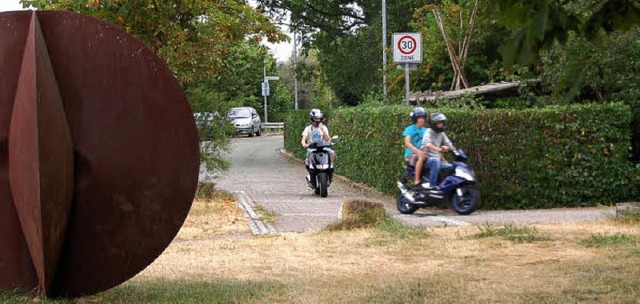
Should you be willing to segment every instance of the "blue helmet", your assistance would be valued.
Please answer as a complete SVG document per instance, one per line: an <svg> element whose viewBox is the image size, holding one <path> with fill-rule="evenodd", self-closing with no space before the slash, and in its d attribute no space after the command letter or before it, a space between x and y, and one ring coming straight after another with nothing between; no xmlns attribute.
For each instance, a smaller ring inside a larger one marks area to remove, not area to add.
<svg viewBox="0 0 640 304"><path fill-rule="evenodd" d="M421 117L422 117L426 118L428 114L427 114L426 110L422 107L417 107L413 109L410 115L411 119L412 119L413 123L416 123L418 118Z"/></svg>

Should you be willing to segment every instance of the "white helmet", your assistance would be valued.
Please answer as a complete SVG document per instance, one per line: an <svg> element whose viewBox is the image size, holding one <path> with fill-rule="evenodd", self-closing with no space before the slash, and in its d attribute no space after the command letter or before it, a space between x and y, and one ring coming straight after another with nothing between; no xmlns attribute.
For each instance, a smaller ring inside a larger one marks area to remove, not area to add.
<svg viewBox="0 0 640 304"><path fill-rule="evenodd" d="M318 109L312 109L309 114L310 118L310 119L314 125L318 125L320 123L318 122L317 122L313 119L319 119L320 121L321 122L324 118L324 116L322 112Z"/></svg>

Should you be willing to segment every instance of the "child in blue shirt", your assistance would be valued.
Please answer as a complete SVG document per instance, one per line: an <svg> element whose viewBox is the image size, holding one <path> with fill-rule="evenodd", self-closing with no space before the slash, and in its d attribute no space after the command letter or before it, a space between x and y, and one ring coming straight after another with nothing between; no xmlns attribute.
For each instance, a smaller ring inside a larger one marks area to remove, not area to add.
<svg viewBox="0 0 640 304"><path fill-rule="evenodd" d="M405 162L415 167L414 185L419 185L421 180L420 175L421 177L422 168L427 156L426 152L420 149L423 137L427 129L426 127L427 113L423 107L415 107L411 113L411 117L413 124L405 128L403 133L405 148Z"/></svg>

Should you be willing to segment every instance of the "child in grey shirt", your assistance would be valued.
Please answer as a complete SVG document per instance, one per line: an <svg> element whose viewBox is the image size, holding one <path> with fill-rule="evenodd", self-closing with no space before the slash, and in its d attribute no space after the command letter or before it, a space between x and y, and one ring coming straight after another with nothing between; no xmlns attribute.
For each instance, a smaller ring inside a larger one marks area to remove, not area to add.
<svg viewBox="0 0 640 304"><path fill-rule="evenodd" d="M445 133L446 127L446 115L437 112L432 114L430 118L430 123L431 127L425 132L422 142L421 149L427 151L427 155L426 166L430 168L429 179L429 184L432 189L439 190L437 186L439 171L452 166L443 156L442 153L455 149L455 148Z"/></svg>

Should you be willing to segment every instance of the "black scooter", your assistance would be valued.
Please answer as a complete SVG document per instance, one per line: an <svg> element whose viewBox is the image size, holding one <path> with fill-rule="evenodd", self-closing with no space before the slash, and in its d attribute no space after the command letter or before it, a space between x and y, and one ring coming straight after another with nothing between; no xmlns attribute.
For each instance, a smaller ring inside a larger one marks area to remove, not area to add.
<svg viewBox="0 0 640 304"><path fill-rule="evenodd" d="M308 149L310 149L310 156L305 161L305 165L307 169L308 173L306 180L309 186L314 190L315 194L319 195L322 197L327 197L328 193L328 188L331 183L333 175L334 167L331 161L329 153L326 149L336 145L332 142L321 141L309 145ZM334 136L331 140L337 140L339 136Z"/></svg>

